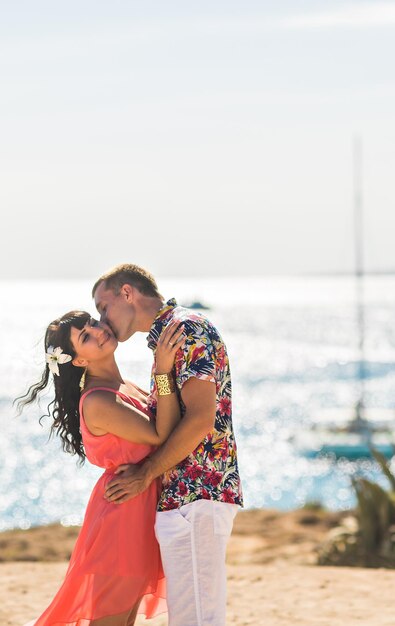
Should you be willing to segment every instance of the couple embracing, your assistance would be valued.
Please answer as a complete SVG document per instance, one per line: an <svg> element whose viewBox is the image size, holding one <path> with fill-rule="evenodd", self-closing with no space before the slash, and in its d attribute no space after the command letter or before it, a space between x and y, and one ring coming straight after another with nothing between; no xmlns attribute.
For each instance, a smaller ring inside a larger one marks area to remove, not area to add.
<svg viewBox="0 0 395 626"><path fill-rule="evenodd" d="M243 504L232 421L230 371L226 348L217 330L206 317L178 305L174 299L165 302L152 275L139 266L126 264L113 268L96 281L92 293L101 320L95 320L85 311L71 311L51 323L45 334L46 365L40 382L32 386L20 402L21 407L34 402L53 377L55 398L49 406L53 419L51 429L61 437L64 449L103 468L104 472L93 489L63 584L47 609L30 626L133 626L138 613L150 618L169 610L169 626L225 626L226 582L225 553L235 514ZM123 377L113 356L119 342L127 341L135 332L144 332L154 356L149 394Z"/></svg>

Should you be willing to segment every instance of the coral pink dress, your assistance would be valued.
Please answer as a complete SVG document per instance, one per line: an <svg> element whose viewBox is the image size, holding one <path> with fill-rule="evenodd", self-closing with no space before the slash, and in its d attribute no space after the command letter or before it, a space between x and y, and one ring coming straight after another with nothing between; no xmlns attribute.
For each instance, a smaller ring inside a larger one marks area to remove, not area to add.
<svg viewBox="0 0 395 626"><path fill-rule="evenodd" d="M164 576L160 556L159 547L154 534L154 526L160 483L156 480L142 494L119 505L107 502L103 497L106 485L114 477L114 471L119 465L127 463L138 463L153 451L152 446L133 443L109 433L101 436L94 436L85 425L82 409L83 398L96 389L89 389L80 399L81 433L87 458L93 464L106 469L94 487L86 511L83 524L72 554L64 582L46 611L36 620L29 623L33 626L89 626L92 620L119 615L121 624L127 624L127 617L124 622L121 615L129 613L141 598L138 613L150 618L167 611ZM96 387L99 389L117 393L123 400L148 414L147 408L136 399L110 388Z"/></svg>

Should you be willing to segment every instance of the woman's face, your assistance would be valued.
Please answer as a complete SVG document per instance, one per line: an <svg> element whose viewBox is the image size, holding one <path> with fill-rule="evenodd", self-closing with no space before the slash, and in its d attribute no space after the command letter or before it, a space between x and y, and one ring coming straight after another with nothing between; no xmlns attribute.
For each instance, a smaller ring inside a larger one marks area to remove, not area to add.
<svg viewBox="0 0 395 626"><path fill-rule="evenodd" d="M90 318L81 331L71 326L70 339L76 353L76 359L85 359L89 362L99 360L108 355L114 352L118 344L118 342L109 326L103 322Z"/></svg>

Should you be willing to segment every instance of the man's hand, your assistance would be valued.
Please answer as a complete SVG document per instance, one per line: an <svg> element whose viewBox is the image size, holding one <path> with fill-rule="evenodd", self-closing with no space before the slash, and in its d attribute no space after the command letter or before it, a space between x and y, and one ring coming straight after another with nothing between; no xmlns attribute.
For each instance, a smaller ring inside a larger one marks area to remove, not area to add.
<svg viewBox="0 0 395 626"><path fill-rule="evenodd" d="M106 488L104 496L107 501L116 504L120 504L138 495L147 489L152 481L148 474L144 465L130 465L132 464L119 466L115 473L117 476L109 482Z"/></svg>

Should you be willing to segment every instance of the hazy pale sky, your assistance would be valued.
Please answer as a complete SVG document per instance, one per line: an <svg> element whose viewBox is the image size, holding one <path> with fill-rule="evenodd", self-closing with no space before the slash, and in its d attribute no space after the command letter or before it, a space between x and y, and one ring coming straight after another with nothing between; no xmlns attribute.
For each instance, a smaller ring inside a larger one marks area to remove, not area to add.
<svg viewBox="0 0 395 626"><path fill-rule="evenodd" d="M395 269L395 2L302 1L201 0L195 1L68 0L62 3L51 0L0 0L0 201L2 220L0 255L0 277L70 277L91 278L119 262L136 262L163 276L231 275L347 271L353 268L352 137L358 133L363 143L363 192L367 269Z"/></svg>

